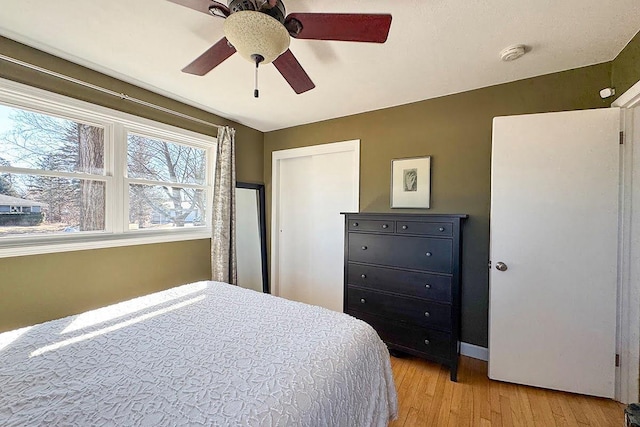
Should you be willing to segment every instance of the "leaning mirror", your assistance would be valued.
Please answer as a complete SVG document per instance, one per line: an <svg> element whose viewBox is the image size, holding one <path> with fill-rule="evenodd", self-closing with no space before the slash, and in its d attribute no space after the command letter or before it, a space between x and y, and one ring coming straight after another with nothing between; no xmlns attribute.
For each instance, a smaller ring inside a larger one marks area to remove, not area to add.
<svg viewBox="0 0 640 427"><path fill-rule="evenodd" d="M267 270L266 251L265 195L263 184L256 184L236 182L236 242L238 285L242 287L262 292L269 293L269 287Z"/></svg>

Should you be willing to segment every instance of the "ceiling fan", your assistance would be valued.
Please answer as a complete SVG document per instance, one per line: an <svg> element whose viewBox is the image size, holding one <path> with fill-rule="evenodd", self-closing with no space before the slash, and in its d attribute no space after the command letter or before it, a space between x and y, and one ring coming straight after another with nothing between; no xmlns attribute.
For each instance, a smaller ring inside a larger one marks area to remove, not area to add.
<svg viewBox="0 0 640 427"><path fill-rule="evenodd" d="M292 13L287 16L284 4L281 0L229 0L228 5L212 0L168 0L174 3L208 14L225 19L223 28L225 36L181 71L202 77L236 52L256 65L256 71L254 96L258 97L258 65L272 62L277 69L296 93L300 94L315 88L314 84L289 48L290 38L304 39L383 43L387 40L392 18L390 14Z"/></svg>

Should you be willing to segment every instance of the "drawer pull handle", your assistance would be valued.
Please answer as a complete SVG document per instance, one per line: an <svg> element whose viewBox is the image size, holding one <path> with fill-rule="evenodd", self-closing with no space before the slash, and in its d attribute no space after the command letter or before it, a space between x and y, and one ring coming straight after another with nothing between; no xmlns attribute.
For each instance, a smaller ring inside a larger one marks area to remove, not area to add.
<svg viewBox="0 0 640 427"><path fill-rule="evenodd" d="M363 250L367 250L367 246L362 246L361 249Z"/></svg>
<svg viewBox="0 0 640 427"><path fill-rule="evenodd" d="M426 255L427 257L431 257L432 255L432 253L431 252L427 252Z"/></svg>
<svg viewBox="0 0 640 427"><path fill-rule="evenodd" d="M383 229L387 229L388 228L388 224L383 224L382 227Z"/></svg>
<svg viewBox="0 0 640 427"><path fill-rule="evenodd" d="M367 275L366 277L366 274L362 274L361 277L362 279L366 279Z"/></svg>
<svg viewBox="0 0 640 427"><path fill-rule="evenodd" d="M425 338L424 342L427 346L428 345L430 344L430 340L426 339Z"/></svg>
<svg viewBox="0 0 640 427"><path fill-rule="evenodd" d="M428 311L424 313L425 317L430 317L430 313Z"/></svg>
<svg viewBox="0 0 640 427"><path fill-rule="evenodd" d="M407 230L408 228L408 226L407 225L403 225L402 228L403 230Z"/></svg>
<svg viewBox="0 0 640 427"><path fill-rule="evenodd" d="M359 224L356 222L355 221L352 225L355 227L357 227Z"/></svg>
<svg viewBox="0 0 640 427"><path fill-rule="evenodd" d="M439 230L440 232L444 232L445 230L445 228L444 227L440 227Z"/></svg>
<svg viewBox="0 0 640 427"><path fill-rule="evenodd" d="M363 297L361 300L360 298L360 302L363 304L367 302L366 301Z"/></svg>
<svg viewBox="0 0 640 427"><path fill-rule="evenodd" d="M427 289L431 289L431 285L430 284L426 284L425 287Z"/></svg>

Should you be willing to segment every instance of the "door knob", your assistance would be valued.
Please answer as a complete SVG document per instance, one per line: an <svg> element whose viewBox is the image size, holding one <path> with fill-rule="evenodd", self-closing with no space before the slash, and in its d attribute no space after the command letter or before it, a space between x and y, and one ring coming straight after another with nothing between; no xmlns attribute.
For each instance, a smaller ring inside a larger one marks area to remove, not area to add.
<svg viewBox="0 0 640 427"><path fill-rule="evenodd" d="M508 267L505 263L501 262L497 262L499 263L496 263L496 269L502 272L507 271Z"/></svg>

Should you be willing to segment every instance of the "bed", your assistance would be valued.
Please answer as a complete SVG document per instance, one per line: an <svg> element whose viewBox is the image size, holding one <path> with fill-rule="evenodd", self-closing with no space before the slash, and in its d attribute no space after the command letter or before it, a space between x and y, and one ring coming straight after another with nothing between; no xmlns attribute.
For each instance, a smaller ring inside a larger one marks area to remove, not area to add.
<svg viewBox="0 0 640 427"><path fill-rule="evenodd" d="M217 282L197 282L81 314L0 334L0 426L60 425L101 426L384 426L397 414L397 399L387 349L374 330L365 323L350 316Z"/></svg>

